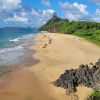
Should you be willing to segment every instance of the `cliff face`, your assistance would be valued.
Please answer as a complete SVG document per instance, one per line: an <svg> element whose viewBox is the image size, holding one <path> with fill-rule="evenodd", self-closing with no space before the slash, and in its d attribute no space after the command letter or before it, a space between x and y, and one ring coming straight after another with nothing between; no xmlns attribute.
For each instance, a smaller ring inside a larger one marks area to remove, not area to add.
<svg viewBox="0 0 100 100"><path fill-rule="evenodd" d="M58 23L64 19L59 18L56 13L54 13L52 18L51 19L47 21L47 23L43 25L40 29L40 31L46 31L53 32L51 33L57 32L57 25L54 24ZM66 21L67 21L67 20L66 19Z"/></svg>

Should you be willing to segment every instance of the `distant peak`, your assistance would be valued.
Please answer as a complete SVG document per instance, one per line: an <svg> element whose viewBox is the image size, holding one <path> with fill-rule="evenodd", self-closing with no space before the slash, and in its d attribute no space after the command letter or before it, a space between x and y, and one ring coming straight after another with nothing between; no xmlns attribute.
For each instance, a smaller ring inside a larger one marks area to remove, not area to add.
<svg viewBox="0 0 100 100"><path fill-rule="evenodd" d="M57 12L53 13L53 18L57 17L57 13L55 13Z"/></svg>

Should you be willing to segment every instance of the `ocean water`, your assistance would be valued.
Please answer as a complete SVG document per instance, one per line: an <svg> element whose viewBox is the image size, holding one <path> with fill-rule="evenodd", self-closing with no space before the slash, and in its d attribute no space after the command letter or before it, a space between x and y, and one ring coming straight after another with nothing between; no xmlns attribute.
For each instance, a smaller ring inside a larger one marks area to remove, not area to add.
<svg viewBox="0 0 100 100"><path fill-rule="evenodd" d="M34 44L33 38L38 32L38 30L37 29L25 28L1 28L0 31L0 65L9 65L18 64L25 61L23 60L27 57L28 57L32 55L33 51L30 50L30 51L24 47L26 47Z"/></svg>

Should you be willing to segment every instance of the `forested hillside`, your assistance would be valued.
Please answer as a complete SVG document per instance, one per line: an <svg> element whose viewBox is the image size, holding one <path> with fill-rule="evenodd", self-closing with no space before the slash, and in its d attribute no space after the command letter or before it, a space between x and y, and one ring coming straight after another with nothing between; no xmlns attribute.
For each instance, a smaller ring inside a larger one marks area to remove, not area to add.
<svg viewBox="0 0 100 100"><path fill-rule="evenodd" d="M70 21L66 19L62 19L56 16L58 15L54 14L52 18L53 19L51 19L44 25L40 28L40 30L45 31L53 32L57 32L67 34L71 34L80 36L85 38L91 41L97 43L95 44L100 44L99 41L100 43L100 23L93 22L79 21L74 21L70 22Z"/></svg>

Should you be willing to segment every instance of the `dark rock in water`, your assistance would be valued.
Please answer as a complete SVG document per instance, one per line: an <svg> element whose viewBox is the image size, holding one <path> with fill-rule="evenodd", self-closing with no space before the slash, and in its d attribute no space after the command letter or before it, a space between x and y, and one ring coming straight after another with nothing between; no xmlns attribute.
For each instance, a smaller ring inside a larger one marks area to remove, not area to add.
<svg viewBox="0 0 100 100"><path fill-rule="evenodd" d="M93 64L91 68L90 69L88 65L83 65L83 64L79 66L79 68L77 69L65 70L65 73L64 74L60 74L62 75L55 81L53 83L55 86L64 88L65 90L66 88L69 93L72 93L76 91L76 87L79 85L83 85L87 87L90 87L95 89L99 88L100 90L100 85L96 86L98 85L94 84L100 82L100 60L99 58L98 62L96 62L94 66Z"/></svg>

